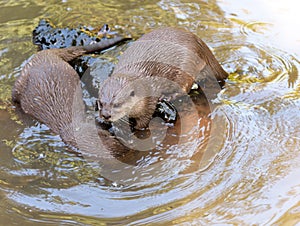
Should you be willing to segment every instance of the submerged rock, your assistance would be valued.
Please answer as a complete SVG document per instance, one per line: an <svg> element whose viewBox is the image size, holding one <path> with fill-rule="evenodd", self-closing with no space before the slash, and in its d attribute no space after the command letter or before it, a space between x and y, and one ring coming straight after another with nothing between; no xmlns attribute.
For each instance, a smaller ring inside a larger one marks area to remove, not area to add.
<svg viewBox="0 0 300 226"><path fill-rule="evenodd" d="M110 32L107 24L103 25L103 27L98 31L91 27L86 27L84 26L76 28L58 28L53 25L50 21L46 19L41 19L37 27L33 31L33 43L38 46L40 50L55 48L64 48L72 46L88 45L94 42L99 42L102 38L106 38L106 34Z"/></svg>
<svg viewBox="0 0 300 226"><path fill-rule="evenodd" d="M58 28L54 25L47 19L42 19L32 33L33 35L33 44L37 45L39 50L42 50L56 48L66 48L72 46L77 46L88 45L93 43L98 42L103 39L107 39L107 36L115 34L109 30L108 24L104 24L101 29L95 29L91 27L82 26L77 28ZM95 61L95 57L89 56L83 56L74 60L70 63L76 71L80 76L88 69L88 65L90 65Z"/></svg>

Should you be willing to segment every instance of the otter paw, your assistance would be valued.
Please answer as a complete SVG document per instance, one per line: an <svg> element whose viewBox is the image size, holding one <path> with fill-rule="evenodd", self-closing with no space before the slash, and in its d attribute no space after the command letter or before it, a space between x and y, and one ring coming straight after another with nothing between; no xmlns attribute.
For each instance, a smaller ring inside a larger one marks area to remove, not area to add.
<svg viewBox="0 0 300 226"><path fill-rule="evenodd" d="M174 101L177 97L181 96L181 94L176 92L177 93L174 93L162 94L159 99L160 102L165 101L169 102Z"/></svg>
<svg viewBox="0 0 300 226"><path fill-rule="evenodd" d="M134 129L139 130L143 130L148 127L148 126L150 119L149 120L147 119L135 119L136 125L135 124Z"/></svg>

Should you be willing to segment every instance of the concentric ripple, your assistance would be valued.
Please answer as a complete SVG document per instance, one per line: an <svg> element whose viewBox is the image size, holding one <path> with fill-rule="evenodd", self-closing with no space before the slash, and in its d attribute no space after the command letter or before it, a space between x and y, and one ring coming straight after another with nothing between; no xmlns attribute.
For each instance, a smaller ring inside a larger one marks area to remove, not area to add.
<svg viewBox="0 0 300 226"><path fill-rule="evenodd" d="M265 32L272 27L262 21L244 22L240 19L237 23L230 24L223 10L213 1L167 1L151 2L147 5L137 1L107 1L88 3L62 1L54 5L43 3L25 2L3 3L3 12L28 12L25 17L20 13L16 16L7 14L9 24L1 21L2 33L6 36L1 41L2 66L1 83L1 108L6 109L10 98L10 91L16 75L20 70L19 65L35 50L31 43L30 29L35 26L38 19L45 16L55 18L58 23L70 26L89 21L96 25L103 22L109 22L117 29L124 30L136 37L155 27L164 26L183 26L195 32L212 47L219 61L230 74L225 87L212 102L214 109L195 102L196 114L191 114L187 111L182 114L186 124L185 131L179 129L180 125L170 125L166 138L154 149L130 159L134 163L125 168L116 167L108 161L105 165L94 159L85 158L72 151L55 135L46 127L37 123L33 126L19 125L15 115L10 112L1 117L2 121L0 180L0 222L25 225L57 224L62 225L201 225L267 225L298 220L300 195L299 184L300 106L299 59L278 49L269 43ZM110 57L110 51L105 53L104 58L115 62L117 57L123 50L116 49ZM109 74L113 66L102 59L102 72ZM85 101L91 109L94 101L86 92ZM119 180L112 180L116 175L123 175ZM10 114L12 123L8 121ZM30 11L23 10L32 7Z"/></svg>
<svg viewBox="0 0 300 226"><path fill-rule="evenodd" d="M283 99L285 94L290 90L287 83L289 73L285 65L292 65L292 61L280 65L283 78L270 81L249 82L242 77L248 71L242 71L239 79L231 78L216 100L217 106L211 114L201 116L196 127L192 127L187 133L189 139L184 143L166 146L144 155L137 160L138 164L129 170L123 179L123 184L108 180L101 175L101 166L96 163L87 162L63 151L56 151L56 156L48 156L49 152L44 149L37 155L25 160L21 155L28 156L22 146L30 148L30 142L36 140L36 133L25 133L14 150L15 157L20 160L21 164L36 162L37 166L42 163L41 156L61 163L49 171L50 175L46 175L47 170L28 168L22 173L22 169L14 173L23 177L25 172L33 174L43 171L47 177L46 181L40 178L28 181L26 187L31 188L34 184L36 189L13 193L9 196L10 200L39 209L41 216L46 212L58 213L63 211L65 216L69 214L76 215L84 215L86 220L91 220L96 217L107 222L112 222L117 219L122 219L123 224L138 225L154 222L168 222L179 223L187 221L205 224L220 222L221 217L227 214L233 216L235 210L239 209L244 218L234 217L237 222L247 222L247 207L249 203L258 207L251 213L261 215L271 212L270 207L273 203L260 204L265 194L259 184L263 183L271 185L276 179L269 173L276 169L276 164L291 156L295 157L295 153L286 152L287 147L295 147L299 145L299 130L293 122L299 122L299 105L291 99ZM206 153L208 157L205 163L201 162ZM203 136L203 131L207 131L209 136ZM55 179L63 183L51 183ZM176 136L173 130L169 136ZM289 113L288 118L285 114L288 108ZM195 116L186 114L188 118ZM272 64L270 68L276 67ZM25 145L20 146L23 141Z"/></svg>

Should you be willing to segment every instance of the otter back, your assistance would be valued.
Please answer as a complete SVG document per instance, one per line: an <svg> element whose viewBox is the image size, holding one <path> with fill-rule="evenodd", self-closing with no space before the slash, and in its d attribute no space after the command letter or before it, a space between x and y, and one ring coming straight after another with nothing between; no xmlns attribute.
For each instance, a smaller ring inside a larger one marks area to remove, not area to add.
<svg viewBox="0 0 300 226"><path fill-rule="evenodd" d="M62 135L62 138L72 144L73 137L69 137L69 131L71 132L74 128L70 128L72 124L72 120L73 104L76 90L80 85L79 77L74 69L66 62L56 55L50 50L45 50L34 55L30 62L25 65L18 80L17 80L13 89L13 100L21 105L22 110L48 126L55 133Z"/></svg>
<svg viewBox="0 0 300 226"><path fill-rule="evenodd" d="M160 73L153 74L152 72L155 68L155 64L170 68L177 68L177 70L192 77L196 81L200 81L204 79L208 76L214 77L219 81L226 79L228 75L223 69L207 46L202 40L192 33L181 29L173 28L161 28L144 35L130 46L121 57L114 71L112 77L115 74L128 74L129 76L142 74L142 76L159 76L172 79L172 76L168 75L168 71L166 68ZM208 75L207 72L209 68L210 73ZM175 78L176 73L172 72ZM191 87L187 87L188 91ZM186 78L180 78L181 80Z"/></svg>
<svg viewBox="0 0 300 226"><path fill-rule="evenodd" d="M79 76L76 72L67 62L86 53L104 50L126 39L118 36L111 39L104 40L94 44L86 46L80 46L61 49L52 49L40 51L33 56L25 66L21 72L14 85L12 92L12 98L13 102L18 103L23 111L45 124L54 132L60 135L66 143L76 146L74 135L74 118L83 117L84 111L84 105L82 99L82 95Z"/></svg>
<svg viewBox="0 0 300 226"><path fill-rule="evenodd" d="M223 82L228 76L216 59L210 50L202 40L192 33L181 29L173 28L161 28L144 35L130 46L121 56L119 61L114 70L113 74L101 86L99 92L99 104L101 107L99 110L99 116L109 121L114 122L126 116L130 118L134 118L136 122L135 128L139 129L147 126L152 117L157 103L160 98L166 97L170 99L181 93L188 94L194 82L202 82L213 83L220 89L219 83ZM143 96L135 97L134 93L147 93ZM204 93L209 93L206 89ZM135 101L137 99L142 101Z"/></svg>

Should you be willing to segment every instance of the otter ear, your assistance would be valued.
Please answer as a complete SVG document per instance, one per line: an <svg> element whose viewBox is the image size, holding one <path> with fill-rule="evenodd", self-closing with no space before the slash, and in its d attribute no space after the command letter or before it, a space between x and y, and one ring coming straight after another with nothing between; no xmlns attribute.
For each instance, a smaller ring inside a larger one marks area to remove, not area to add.
<svg viewBox="0 0 300 226"><path fill-rule="evenodd" d="M130 94L131 97L135 96L135 93L133 89Z"/></svg>

